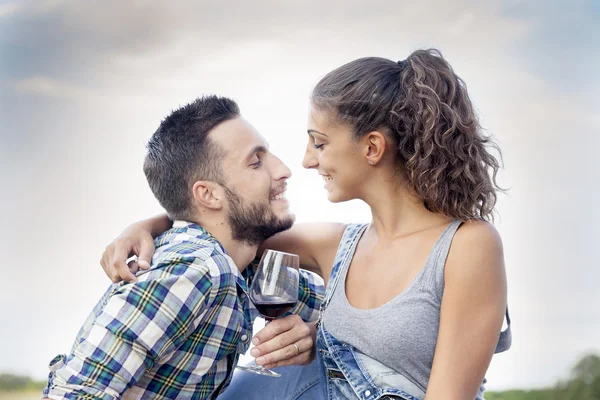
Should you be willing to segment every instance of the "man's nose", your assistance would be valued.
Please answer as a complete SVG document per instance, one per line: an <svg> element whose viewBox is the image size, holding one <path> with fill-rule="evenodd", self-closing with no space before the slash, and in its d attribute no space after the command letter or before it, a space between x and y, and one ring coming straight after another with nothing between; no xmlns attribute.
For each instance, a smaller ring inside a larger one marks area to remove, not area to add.
<svg viewBox="0 0 600 400"><path fill-rule="evenodd" d="M276 156L274 156L275 160L275 172L274 176L275 180L286 180L290 178L292 174L292 173L288 166L284 163Z"/></svg>

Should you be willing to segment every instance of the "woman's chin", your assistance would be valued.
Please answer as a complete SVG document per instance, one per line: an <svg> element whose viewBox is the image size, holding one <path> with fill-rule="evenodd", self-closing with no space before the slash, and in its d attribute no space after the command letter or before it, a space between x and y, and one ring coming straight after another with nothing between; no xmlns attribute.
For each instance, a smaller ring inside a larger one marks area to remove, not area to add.
<svg viewBox="0 0 600 400"><path fill-rule="evenodd" d="M333 203L338 203L343 202L348 200L350 200L342 196L340 196L340 194L333 191L328 191L327 195L328 201L332 202Z"/></svg>

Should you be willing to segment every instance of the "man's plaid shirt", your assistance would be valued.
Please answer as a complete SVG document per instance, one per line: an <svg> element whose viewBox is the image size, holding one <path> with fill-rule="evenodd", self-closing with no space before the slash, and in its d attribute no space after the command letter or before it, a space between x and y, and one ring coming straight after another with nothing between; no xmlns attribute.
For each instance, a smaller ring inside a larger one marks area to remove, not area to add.
<svg viewBox="0 0 600 400"><path fill-rule="evenodd" d="M120 398L213 399L228 386L239 355L247 351L252 335L252 323L258 313L246 295L253 269L249 266L242 275L219 242L199 225L177 221L173 228L155 239L156 250L150 270L137 273L138 283L122 282L111 286L94 309L78 334L70 354L64 357L50 374L48 386L42 394L53 399L115 399ZM317 276L301 270L298 305L291 311L306 320L314 320L323 294L323 285Z"/></svg>

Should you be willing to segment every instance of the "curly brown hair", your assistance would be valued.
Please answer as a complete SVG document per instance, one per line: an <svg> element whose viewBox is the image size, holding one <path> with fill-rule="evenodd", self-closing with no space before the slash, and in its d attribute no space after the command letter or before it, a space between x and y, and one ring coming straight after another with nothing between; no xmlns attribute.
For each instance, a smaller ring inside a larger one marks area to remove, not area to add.
<svg viewBox="0 0 600 400"><path fill-rule="evenodd" d="M341 66L328 74L318 82L312 93L312 103L317 109L330 113L352 130L355 140L374 130L385 132L396 143L398 160L411 187L422 200L428 210L465 221L473 219L492 220L498 191L502 191L497 184L496 176L500 166L499 160L489 152L491 146L501 156L499 148L489 136L484 135L463 81L456 74L438 49L416 50L405 60L398 62L376 57L362 58Z"/></svg>

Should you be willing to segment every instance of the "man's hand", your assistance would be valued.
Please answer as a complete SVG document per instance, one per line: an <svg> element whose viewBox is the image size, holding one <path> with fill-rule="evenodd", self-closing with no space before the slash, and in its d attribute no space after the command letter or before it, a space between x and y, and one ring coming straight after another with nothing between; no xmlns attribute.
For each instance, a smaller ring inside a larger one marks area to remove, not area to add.
<svg viewBox="0 0 600 400"><path fill-rule="evenodd" d="M134 224L129 227L118 237L113 242L107 246L103 254L100 262L105 273L110 278L112 282L116 283L122 280L133 282L137 281L134 273L140 269L148 269L150 266L150 261L155 250L153 238L150 232L146 229L138 224ZM126 261L130 256L136 254L138 259L127 264Z"/></svg>
<svg viewBox="0 0 600 400"><path fill-rule="evenodd" d="M253 341L256 347L251 350L251 355L256 357L256 364L261 365L269 369L282 366L295 365L307 365L315 358L316 329L313 323L305 323L298 315L290 315L271 322L254 336Z"/></svg>

